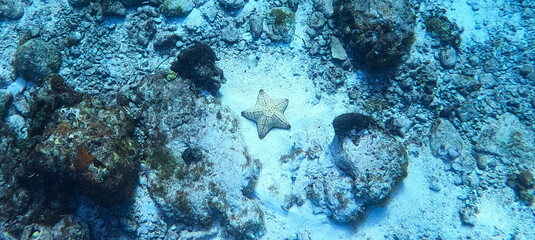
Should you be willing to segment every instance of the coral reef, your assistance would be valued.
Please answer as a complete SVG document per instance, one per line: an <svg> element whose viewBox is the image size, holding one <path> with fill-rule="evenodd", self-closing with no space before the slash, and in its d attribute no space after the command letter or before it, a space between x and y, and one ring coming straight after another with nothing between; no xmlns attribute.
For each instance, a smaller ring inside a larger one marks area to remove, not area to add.
<svg viewBox="0 0 535 240"><path fill-rule="evenodd" d="M179 53L176 60L170 68L183 78L189 79L199 88L209 91L212 95L216 95L223 82L225 81L222 70L216 66L215 62L217 58L214 51L207 44L196 44Z"/></svg>
<svg viewBox="0 0 535 240"><path fill-rule="evenodd" d="M340 171L328 173L324 176L316 176L311 180L307 190L307 197L317 206L324 209L333 221L344 223L356 223L365 220L365 210L368 206L384 203L407 174L408 158L405 147L385 131L377 127L369 116L353 113L348 113L337 117L332 125L338 127L337 134L330 146L330 150L334 163Z"/></svg>
<svg viewBox="0 0 535 240"><path fill-rule="evenodd" d="M61 55L58 49L52 43L37 39L31 39L18 47L15 56L13 64L17 74L21 76L26 80L39 84L46 75L58 72L61 65Z"/></svg>
<svg viewBox="0 0 535 240"><path fill-rule="evenodd" d="M350 130L356 130L357 132L368 127L373 124L373 119L369 116L357 113L348 113L337 116L333 121L333 127L335 131L336 136L340 137L344 137L350 134Z"/></svg>
<svg viewBox="0 0 535 240"><path fill-rule="evenodd" d="M268 14L266 18L268 22L266 31L268 36L272 41L279 42L283 42L288 43L292 41L295 29L295 13L289 8L283 7L281 8L273 8Z"/></svg>
<svg viewBox="0 0 535 240"><path fill-rule="evenodd" d="M453 24L445 14L446 10L438 8L429 11L424 15L425 25L427 33L432 37L439 40L442 45L447 46L451 46L455 48L455 49L459 49L462 41L461 34L464 31L454 23Z"/></svg>
<svg viewBox="0 0 535 240"><path fill-rule="evenodd" d="M23 4L21 1L17 0L0 0L0 19L4 18L11 19L19 19L24 15L24 11Z"/></svg>
<svg viewBox="0 0 535 240"><path fill-rule="evenodd" d="M237 117L217 103L200 96L185 82L178 79L166 80L164 72L145 78L139 86L134 89L138 94L133 103L143 105L138 117L146 120L147 145L143 146L147 165L152 169L146 173L150 184L148 190L165 216L170 218L178 227L178 231L189 229L202 232L209 231L215 222L220 222L227 233L239 239L254 239L261 235L264 227L263 212L255 201L250 198L258 177L260 166L257 160L250 157L245 149L236 146L243 146L242 139L234 135L237 129ZM211 126L208 131L205 126ZM158 129L151 129L156 125ZM177 109L169 112L168 109Z"/></svg>
<svg viewBox="0 0 535 240"><path fill-rule="evenodd" d="M47 165L62 169L66 175L70 176L90 197L99 202L107 204L121 203L131 198L138 182L139 162L139 148L137 140L134 134L134 120L127 110L121 107L105 108L99 103L86 100L75 107L64 108L59 112L43 134L43 140L38 146L38 151L48 159ZM67 144L70 148L64 148Z"/></svg>
<svg viewBox="0 0 535 240"><path fill-rule="evenodd" d="M45 79L41 87L31 94L30 103L30 119L27 132L30 137L42 134L45 127L51 119L50 116L58 109L62 107L71 107L81 102L84 96L82 93L76 91L70 86L66 85L62 77L57 74L50 74Z"/></svg>
<svg viewBox="0 0 535 240"><path fill-rule="evenodd" d="M415 15L408 0L403 1L391 0L376 1L362 0L355 0L351 1L340 1L340 5L336 5L335 17L337 26L342 38L347 45L353 52L352 56L354 60L365 62L371 68L377 69L393 67L399 65L407 54L408 50L412 44L414 36Z"/></svg>

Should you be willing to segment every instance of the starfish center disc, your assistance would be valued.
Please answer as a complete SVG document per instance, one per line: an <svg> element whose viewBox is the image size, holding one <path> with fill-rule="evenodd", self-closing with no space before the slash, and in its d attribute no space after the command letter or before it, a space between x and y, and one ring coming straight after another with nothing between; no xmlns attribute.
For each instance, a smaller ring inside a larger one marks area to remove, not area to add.
<svg viewBox="0 0 535 240"><path fill-rule="evenodd" d="M264 110L263 108L262 114L266 116L270 116L274 115L274 110L271 108L265 108Z"/></svg>

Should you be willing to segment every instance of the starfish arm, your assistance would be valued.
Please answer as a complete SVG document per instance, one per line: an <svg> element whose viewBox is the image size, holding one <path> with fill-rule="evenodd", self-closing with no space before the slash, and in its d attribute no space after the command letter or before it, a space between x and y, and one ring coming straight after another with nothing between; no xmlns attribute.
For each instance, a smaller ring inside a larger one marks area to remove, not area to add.
<svg viewBox="0 0 535 240"><path fill-rule="evenodd" d="M257 106L259 105L266 106L271 102L271 98L261 89L259 92L257 99Z"/></svg>
<svg viewBox="0 0 535 240"><path fill-rule="evenodd" d="M274 101L274 108L278 111L282 113L285 111L288 105L288 99L281 99Z"/></svg>
<svg viewBox="0 0 535 240"><path fill-rule="evenodd" d="M273 116L272 121L274 126L276 127L288 129L292 127L291 126L282 113L278 112L276 112Z"/></svg>
<svg viewBox="0 0 535 240"><path fill-rule="evenodd" d="M263 139L271 129L273 127L271 123L269 118L265 116L263 116L258 119L257 124L258 134L260 139Z"/></svg>
<svg viewBox="0 0 535 240"><path fill-rule="evenodd" d="M258 108L254 107L254 108L249 109L241 112L241 115L246 118L251 120L256 121L262 116L262 110Z"/></svg>

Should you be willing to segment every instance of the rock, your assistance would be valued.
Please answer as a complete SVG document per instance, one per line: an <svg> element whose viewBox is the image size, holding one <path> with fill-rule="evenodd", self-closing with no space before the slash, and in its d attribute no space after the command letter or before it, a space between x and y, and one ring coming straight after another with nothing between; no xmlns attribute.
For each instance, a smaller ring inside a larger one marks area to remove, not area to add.
<svg viewBox="0 0 535 240"><path fill-rule="evenodd" d="M438 119L432 124L429 136L430 146L431 152L435 157L440 158L446 161L454 160L448 154L453 151L458 153L462 153L463 149L463 143L462 139L457 131L451 122L445 119Z"/></svg>
<svg viewBox="0 0 535 240"><path fill-rule="evenodd" d="M370 117L362 114L356 113L348 113L337 116L334 120L333 125L334 129L337 136L342 137L348 135L350 130L354 130L359 131L367 128L373 123L373 119Z"/></svg>
<svg viewBox="0 0 535 240"><path fill-rule="evenodd" d="M479 77L479 81L484 88L487 89L491 89L497 86L497 82L493 76L492 74L484 73L477 76Z"/></svg>
<svg viewBox="0 0 535 240"><path fill-rule="evenodd" d="M487 155L479 154L478 153L476 161L477 165L477 166L479 169L484 171L487 170L488 165L488 157Z"/></svg>
<svg viewBox="0 0 535 240"><path fill-rule="evenodd" d="M440 62L442 67L446 69L448 69L453 68L456 64L457 60L457 56L456 51L452 46L448 46L441 50L440 55Z"/></svg>
<svg viewBox="0 0 535 240"><path fill-rule="evenodd" d="M220 14L220 9L218 5L218 4L213 1L209 1L211 2L208 2L202 6L202 14L205 19L210 23L214 23L218 15L219 12ZM197 6L200 6L198 3Z"/></svg>
<svg viewBox="0 0 535 240"><path fill-rule="evenodd" d="M155 36L153 41L153 45L155 49L160 50L168 49L172 49L176 47L176 43L180 40L180 37L175 33L170 32L158 31Z"/></svg>
<svg viewBox="0 0 535 240"><path fill-rule="evenodd" d="M307 196L314 205L326 210L327 215L336 222L345 223L354 223L362 221L365 217L364 211L368 206L383 203L407 174L408 160L405 147L399 142L382 130L371 125L356 132L352 132L351 136L335 137L329 149L334 162L340 171L326 173L320 176L315 176L307 188Z"/></svg>
<svg viewBox="0 0 535 240"><path fill-rule="evenodd" d="M91 240L91 233L89 225L83 221L79 218L72 215L68 215L63 217L56 223L51 225L43 224L31 224L26 226L23 230L20 240L45 239L66 239Z"/></svg>
<svg viewBox="0 0 535 240"><path fill-rule="evenodd" d="M0 0L0 19L5 18L14 20L19 19L24 15L24 11L23 4L20 0Z"/></svg>
<svg viewBox="0 0 535 240"><path fill-rule="evenodd" d="M234 26L232 24L228 24L226 27L221 30L221 38L228 43L234 43L238 41L240 36L239 30Z"/></svg>
<svg viewBox="0 0 535 240"><path fill-rule="evenodd" d="M404 137L406 132L411 128L412 122L406 117L403 116L399 118L389 118L385 123L385 128L392 134L400 137Z"/></svg>
<svg viewBox="0 0 535 240"><path fill-rule="evenodd" d="M228 11L235 11L240 9L244 7L246 0L218 0L218 1L223 8Z"/></svg>
<svg viewBox="0 0 535 240"><path fill-rule="evenodd" d="M6 118L6 124L12 128L13 128L14 132L17 134L18 138L24 138L27 136L26 131L26 123L25 119L21 116L16 114L12 115L11 115Z"/></svg>
<svg viewBox="0 0 535 240"><path fill-rule="evenodd" d="M104 15L108 16L112 16L125 17L126 15L126 9L123 4L119 1L111 0L106 0L102 2L103 12Z"/></svg>
<svg viewBox="0 0 535 240"><path fill-rule="evenodd" d="M507 113L498 117L497 121L493 122L482 127L482 132L476 146L476 149L481 152L498 156L503 156L511 161L515 161L524 163L526 159L530 159L535 158L535 133L524 126L516 116L510 113Z"/></svg>
<svg viewBox="0 0 535 240"><path fill-rule="evenodd" d="M12 98L12 95L10 91L5 89L0 89L0 122L4 120L3 119L5 116L6 110L7 110Z"/></svg>
<svg viewBox="0 0 535 240"><path fill-rule="evenodd" d="M13 97L13 104L18 112L24 116L28 116L28 114L30 111L30 105L25 95L25 94L18 94ZM25 92L26 93L27 95L27 92Z"/></svg>
<svg viewBox="0 0 535 240"><path fill-rule="evenodd" d="M349 58L346 52L338 38L331 36L331 41L330 45L331 51L331 56L335 59L342 61L343 61Z"/></svg>
<svg viewBox="0 0 535 240"><path fill-rule="evenodd" d="M272 41L290 43L293 39L295 28L295 15L293 11L288 8L284 7L282 8L275 8L271 10L268 14L267 18L268 22L266 31L268 36Z"/></svg>
<svg viewBox="0 0 535 240"><path fill-rule="evenodd" d="M357 223L363 220L365 217L364 211L365 209L361 203L360 199L355 199L356 192L357 190L353 187L354 183L351 178L337 176L337 175L330 174L325 177L325 192L326 206L328 206L329 211L328 215L333 220L340 223Z"/></svg>
<svg viewBox="0 0 535 240"><path fill-rule="evenodd" d="M67 176L90 197L97 202L104 204L115 204L122 203L133 197L135 189L138 184L138 173L140 169L140 147L134 134L135 126L134 119L124 107L105 107L96 100L87 100L75 106L57 111L43 136L39 151L47 160L42 167L55 169L61 176ZM57 142L68 143L70 147L66 148Z"/></svg>
<svg viewBox="0 0 535 240"><path fill-rule="evenodd" d="M18 47L15 53L14 67L17 73L25 80L40 84L43 78L49 74L58 72L61 65L61 55L57 48L53 44L37 39L32 39Z"/></svg>
<svg viewBox="0 0 535 240"><path fill-rule="evenodd" d="M56 74L51 74L45 78L45 80L39 89L31 94L29 100L31 105L30 108L30 124L28 131L28 135L31 137L42 134L46 125L48 124L51 119L51 115L53 115L54 111L62 107L70 107L75 105L82 101L83 97L81 93L74 91L72 87L68 86L60 75Z"/></svg>
<svg viewBox="0 0 535 240"><path fill-rule="evenodd" d="M163 3L162 9L162 13L167 17L185 17L195 8L195 4L193 1L189 0L165 0Z"/></svg>
<svg viewBox="0 0 535 240"><path fill-rule="evenodd" d="M317 30L322 28L325 24L326 20L325 16L322 13L318 12L314 12L309 18L309 27L310 27Z"/></svg>
<svg viewBox="0 0 535 240"><path fill-rule="evenodd" d="M529 64L526 64L522 66L519 70L520 75L524 77L525 78L530 74L534 72L535 72L535 70L533 66Z"/></svg>
<svg viewBox="0 0 535 240"><path fill-rule="evenodd" d="M206 20L203 17L201 11L194 9L188 16L184 22L183 24L185 28L191 31L199 31L199 30L204 28L204 26L208 24Z"/></svg>
<svg viewBox="0 0 535 240"><path fill-rule="evenodd" d="M216 66L215 62L217 58L214 51L207 44L196 44L179 53L176 60L170 68L183 78L191 79L196 87L206 90L216 96L218 91L225 79L224 78L222 70Z"/></svg>
<svg viewBox="0 0 535 240"><path fill-rule="evenodd" d="M315 9L323 14L325 18L329 18L333 16L334 12L333 0L313 0L313 4Z"/></svg>
<svg viewBox="0 0 535 240"><path fill-rule="evenodd" d="M255 39L259 38L261 35L263 31L263 19L261 16L254 14L249 18L249 22L250 32Z"/></svg>
<svg viewBox="0 0 535 240"><path fill-rule="evenodd" d="M462 121L460 122L467 122L472 120L478 117L480 115L479 114L474 103L470 101L467 101L461 105L462 106L458 108L456 112L456 116Z"/></svg>
<svg viewBox="0 0 535 240"><path fill-rule="evenodd" d="M153 38L156 33L156 25L154 20L153 19L149 19L147 20L138 22L133 33L133 35L139 45L143 46L147 46L148 44Z"/></svg>
<svg viewBox="0 0 535 240"><path fill-rule="evenodd" d="M450 46L456 49L459 49L462 41L461 36L463 29L456 24L450 21L446 14L446 10L439 8L434 8L424 15L424 23L426 28L426 32L432 37L440 41L441 45L445 47Z"/></svg>
<svg viewBox="0 0 535 240"><path fill-rule="evenodd" d="M480 59L478 56L474 55L471 56L467 58L468 61L471 66L476 67L480 65L481 64Z"/></svg>
<svg viewBox="0 0 535 240"><path fill-rule="evenodd" d="M259 162L248 155L242 136L229 129L233 128L233 123L239 120L230 110L220 105L216 99L209 97L200 97L193 91L187 81L167 81L160 74L145 78L132 92L141 92L135 102L146 106L140 113L142 118L147 119L146 126L159 126L166 138L150 135L145 142L149 144L146 148L144 157L147 167L147 179L150 196L156 203L161 214L166 218L172 219L188 227L184 229L209 229L223 227L223 233L236 239L258 239L264 228L264 214L258 203L252 196L261 166ZM166 146L191 148L193 157L197 154L202 155L202 160L189 159L187 152L182 159L180 152L175 152ZM209 131L199 131L204 126L211 126ZM184 138L179 132L187 135L189 139ZM214 139L227 139L224 141L214 141ZM179 119L182 123L178 124Z"/></svg>
<svg viewBox="0 0 535 240"><path fill-rule="evenodd" d="M474 226L475 226L476 220L476 216L477 210L476 212L476 207L470 205L464 207L459 210L460 218L461 218L461 222L463 225Z"/></svg>
<svg viewBox="0 0 535 240"><path fill-rule="evenodd" d="M483 64L483 68L486 73L495 73L500 70L500 65L496 59L489 59Z"/></svg>
<svg viewBox="0 0 535 240"><path fill-rule="evenodd" d="M429 185L429 189L433 191L437 192L441 191L441 186L440 186L438 178L434 176L432 176L428 178Z"/></svg>
<svg viewBox="0 0 535 240"><path fill-rule="evenodd" d="M352 0L348 1L337 1L336 11L334 17L336 27L341 34L340 38L345 41L345 46L352 49L354 60L365 62L371 68L376 69L389 68L397 66L403 61L412 44L414 36L415 14L411 7L409 0L394 1L390 0L382 0L378 1L368 0Z"/></svg>
<svg viewBox="0 0 535 240"><path fill-rule="evenodd" d="M91 1L94 1L92 0L68 0L68 2L71 6L75 7L79 7L79 8L83 7L88 6Z"/></svg>
<svg viewBox="0 0 535 240"><path fill-rule="evenodd" d="M473 76L459 74L457 75L452 75L451 84L452 88L458 90L461 94L465 96L472 92L477 91L481 88L482 85L480 81L476 80Z"/></svg>
<svg viewBox="0 0 535 240"><path fill-rule="evenodd" d="M144 1L147 1L145 0L119 0L125 5L123 6L132 7L141 5Z"/></svg>
<svg viewBox="0 0 535 240"><path fill-rule="evenodd" d="M335 164L355 181L356 192L359 199L371 203L375 203L380 202L388 197L395 187L407 174L408 158L405 147L399 142L389 135L378 129L371 128L368 132L357 133L358 136L355 141L348 137L339 140L336 138L331 144L331 148Z"/></svg>
<svg viewBox="0 0 535 240"><path fill-rule="evenodd" d="M182 154L182 158L186 164L196 163L202 160L202 152L200 148L196 148L188 147Z"/></svg>

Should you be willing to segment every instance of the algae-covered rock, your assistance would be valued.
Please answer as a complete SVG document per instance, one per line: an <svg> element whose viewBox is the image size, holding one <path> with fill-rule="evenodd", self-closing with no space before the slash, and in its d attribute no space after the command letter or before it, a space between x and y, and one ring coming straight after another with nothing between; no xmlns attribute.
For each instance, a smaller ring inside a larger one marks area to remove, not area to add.
<svg viewBox="0 0 535 240"><path fill-rule="evenodd" d="M162 73L143 80L139 87L134 90L139 94L133 101L142 107L141 116L147 123L146 127L151 129L145 142L143 160L149 168L147 175L150 185L148 190L165 217L174 220L176 225L188 229L193 228L199 231L207 231L220 225L220 231L233 236L237 239L256 239L262 234L264 227L264 214L252 195L260 169L259 161L249 156L243 139L236 133L238 118L229 110L220 105L217 98L205 98L200 96L187 81L167 80ZM160 132L156 134L152 126L157 126Z"/></svg>
<svg viewBox="0 0 535 240"><path fill-rule="evenodd" d="M126 16L126 9L123 4L119 1L111 0L105 0L100 4L102 4L103 12L104 15L109 16L115 16L122 17Z"/></svg>
<svg viewBox="0 0 535 240"><path fill-rule="evenodd" d="M338 137L343 137L348 135L350 130L354 130L359 131L367 128L373 123L373 119L369 116L357 113L345 113L347 114L342 114L336 117L333 121L333 126L335 133Z"/></svg>
<svg viewBox="0 0 535 240"><path fill-rule="evenodd" d="M50 225L32 224L25 227L22 233L20 240L45 239L65 239L88 240L92 239L91 237L89 225L85 222L78 218L71 215L67 215L54 225Z"/></svg>
<svg viewBox="0 0 535 240"><path fill-rule="evenodd" d="M129 7L133 7L141 5L144 2L146 2L146 0L121 0L121 1L125 6Z"/></svg>
<svg viewBox="0 0 535 240"><path fill-rule="evenodd" d="M341 139L336 138L331 145L331 149L335 163L340 169L354 180L354 185L357 192L355 197L367 203L377 203L382 201L388 197L396 186L407 175L408 158L405 147L402 144L382 130L371 128L368 130L363 130L357 133L356 137L348 137Z"/></svg>
<svg viewBox="0 0 535 240"><path fill-rule="evenodd" d="M409 0L382 0L378 1L364 0L351 0L349 1L342 1L334 8L336 9L334 17L342 38L349 48L353 50L353 59L359 61L366 63L369 67L377 69L393 67L400 64L412 44L414 36L415 14L411 7Z"/></svg>
<svg viewBox="0 0 535 240"><path fill-rule="evenodd" d="M268 22L266 31L268 36L272 41L279 42L283 42L288 43L292 41L295 29L295 13L289 8L284 7L280 8L275 8L270 11L267 16L267 22Z"/></svg>
<svg viewBox="0 0 535 240"><path fill-rule="evenodd" d="M333 4L334 0L314 0L312 1L315 9L319 12L323 14L326 18L331 18L334 13L334 8Z"/></svg>
<svg viewBox="0 0 535 240"><path fill-rule="evenodd" d="M523 202L528 205L533 205L535 190L534 191L535 184L533 174L533 169L535 169L535 162L532 160L535 159L535 133L527 127L513 114L507 113L499 117L495 120L483 126L481 134L474 149L478 153L480 158L489 159L495 159L492 168L501 175L501 179L506 180L507 185L513 189L517 197Z"/></svg>
<svg viewBox="0 0 535 240"><path fill-rule="evenodd" d="M240 9L243 8L247 0L218 0L218 1L222 7L226 10L231 11L235 11Z"/></svg>
<svg viewBox="0 0 535 240"><path fill-rule="evenodd" d="M507 113L501 116L494 122L483 127L482 132L476 147L477 150L483 152L499 156L505 156L511 159L511 160L516 159L520 162L525 163L531 163L532 166L534 162L524 161L527 159L535 159L535 133L525 127L515 115Z"/></svg>
<svg viewBox="0 0 535 240"><path fill-rule="evenodd" d="M83 7L88 6L91 1L94 1L92 0L68 0L68 2L71 6L76 7Z"/></svg>
<svg viewBox="0 0 535 240"><path fill-rule="evenodd" d="M432 37L439 40L442 45L446 47L449 46L459 49L462 41L461 37L462 29L457 26L457 24L451 22L446 15L446 10L442 9L435 9L428 12L424 15L425 25L427 33Z"/></svg>
<svg viewBox="0 0 535 240"><path fill-rule="evenodd" d="M18 47L15 53L14 67L16 71L16 73L26 80L39 84L45 76L51 73L55 73L59 71L61 64L61 55L58 49L51 43L38 39L31 39Z"/></svg>
<svg viewBox="0 0 535 240"><path fill-rule="evenodd" d="M385 131L377 127L371 117L353 113L342 115L336 118L337 133L329 149L334 163L340 171L330 171L321 175L313 177L307 189L307 196L313 204L325 210L326 214L334 221L342 223L354 223L361 222L365 217L365 209L371 205L384 203L407 174L408 160L405 146Z"/></svg>
<svg viewBox="0 0 535 240"><path fill-rule="evenodd" d="M18 0L0 0L0 19L4 18L13 19L20 19L24 14L24 7L23 9L22 1Z"/></svg>
<svg viewBox="0 0 535 240"><path fill-rule="evenodd" d="M517 197L528 205L532 205L534 201L535 195L534 197L535 192L533 190L535 183L533 175L530 170L520 169L509 175L507 182L508 185L515 190Z"/></svg>
<svg viewBox="0 0 535 240"><path fill-rule="evenodd" d="M172 63L171 69L183 78L186 78L192 80L196 87L209 91L212 95L216 95L222 84L225 80L223 75L223 71L214 63L217 59L214 51L207 44L196 44L179 53L176 61Z"/></svg>
<svg viewBox="0 0 535 240"><path fill-rule="evenodd" d="M66 84L61 76L57 74L50 74L45 79L41 87L36 91L31 94L30 103L30 123L28 129L28 135L31 137L42 134L45 126L52 120L51 116L55 111L61 107L70 107L77 104L83 100L83 94L74 90L74 89Z"/></svg>
<svg viewBox="0 0 535 240"><path fill-rule="evenodd" d="M138 142L134 135L134 119L125 108L120 107L106 108L99 103L86 100L76 106L62 109L57 111L53 121L48 125L46 130L43 134L43 139L38 149L48 160L44 165L55 169L59 169L72 178L83 191L96 201L103 203L111 204L123 202L131 197L138 182L138 174L140 167Z"/></svg>
<svg viewBox="0 0 535 240"><path fill-rule="evenodd" d="M12 98L12 93L5 89L0 89L0 122L2 122L9 103Z"/></svg>
<svg viewBox="0 0 535 240"><path fill-rule="evenodd" d="M167 17L185 17L192 11L195 6L194 2L190 0L165 0L162 7L162 13Z"/></svg>

